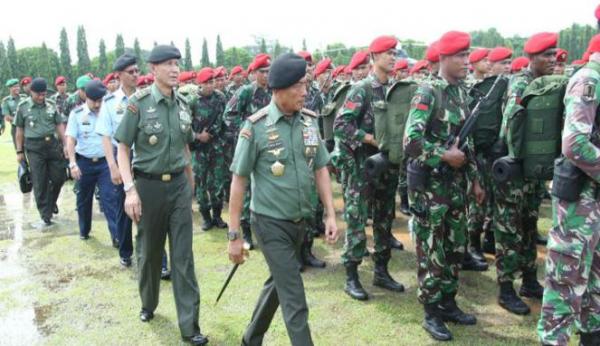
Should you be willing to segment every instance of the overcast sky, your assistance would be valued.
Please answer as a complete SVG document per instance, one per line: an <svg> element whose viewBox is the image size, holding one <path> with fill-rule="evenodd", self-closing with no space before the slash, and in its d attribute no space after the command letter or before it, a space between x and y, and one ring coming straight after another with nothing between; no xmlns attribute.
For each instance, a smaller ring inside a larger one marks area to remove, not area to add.
<svg viewBox="0 0 600 346"><path fill-rule="evenodd" d="M183 51L185 37L191 38L193 63L199 63L202 38L207 37L212 60L217 34L221 35L224 48L253 44L255 35L279 40L281 44L299 50L305 37L309 51L323 47L328 43L339 42L354 46L366 46L375 37L382 34L393 34L400 38L413 38L428 43L435 40L444 32L450 30L468 31L495 27L504 36L521 35L525 36L539 31L557 31L574 23L595 25L594 11L599 0L570 0L566 2L543 0L459 0L437 1L420 0L414 1L337 1L315 0L289 1L284 0L246 1L215 0L203 1L155 1L102 0L97 2L67 1L21 1L6 2L3 6L4 14L0 20L0 40L6 41L12 35L18 48L40 45L42 41L57 51L60 30L64 26L68 31L71 53L76 61L76 30L78 25L85 25L90 56L97 56L99 39L104 38L108 49L113 51L116 33L122 33L127 47L132 47L134 38L139 38L142 48L150 49L154 41L165 43L172 41Z"/></svg>

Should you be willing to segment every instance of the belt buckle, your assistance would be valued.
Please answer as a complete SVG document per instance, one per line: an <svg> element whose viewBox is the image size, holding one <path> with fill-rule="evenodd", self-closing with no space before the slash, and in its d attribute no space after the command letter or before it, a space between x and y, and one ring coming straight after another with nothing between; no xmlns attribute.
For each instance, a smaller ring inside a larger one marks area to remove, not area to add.
<svg viewBox="0 0 600 346"><path fill-rule="evenodd" d="M47 142L49 142L51 139L51 137L49 136L47 136L43 139Z"/></svg>
<svg viewBox="0 0 600 346"><path fill-rule="evenodd" d="M161 181L166 182L172 181L171 180L171 174L162 174L161 177Z"/></svg>
<svg viewBox="0 0 600 346"><path fill-rule="evenodd" d="M94 162L95 163L99 161L99 159L95 157L96 158L92 158L92 162Z"/></svg>

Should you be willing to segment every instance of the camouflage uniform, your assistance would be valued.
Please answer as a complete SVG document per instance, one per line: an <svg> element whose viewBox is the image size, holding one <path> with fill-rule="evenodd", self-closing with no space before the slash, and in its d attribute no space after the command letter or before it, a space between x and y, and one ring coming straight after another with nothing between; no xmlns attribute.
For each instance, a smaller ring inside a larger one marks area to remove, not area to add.
<svg viewBox="0 0 600 346"><path fill-rule="evenodd" d="M541 343L552 345L567 345L574 325L582 333L582 342L587 334L600 332L600 231L600 142L600 134L597 129L600 119L597 114L600 97L600 63L590 62L572 77L567 88L565 99L566 115L563 133L563 152L568 159L584 173L585 181L578 201L574 202L553 198L554 228L550 231L546 261L546 282L540 319L537 328Z"/></svg>
<svg viewBox="0 0 600 346"><path fill-rule="evenodd" d="M430 78L422 83L417 90L413 99L405 132L405 152L410 160L416 160L431 170L429 180L423 192L408 188L412 215L410 226L415 237L418 266L418 300L424 304L435 304L447 297L453 297L457 294L459 265L462 261L466 242L466 218L465 213L467 181L479 180L473 154L471 138L467 138L467 148L465 153L469 160L459 171L449 167L444 176L441 170L444 166L441 159L450 135L456 134L469 113L466 93L460 86L450 84L442 78Z"/></svg>
<svg viewBox="0 0 600 346"><path fill-rule="evenodd" d="M72 110L86 102L85 101L85 100L80 98L78 89L76 91L69 96L67 98L62 108L65 119L69 119L68 118Z"/></svg>
<svg viewBox="0 0 600 346"><path fill-rule="evenodd" d="M66 102L68 98L68 94L61 95L60 93L56 93L50 97L51 100L55 102L57 110L60 114L64 114L64 110L66 105Z"/></svg>
<svg viewBox="0 0 600 346"><path fill-rule="evenodd" d="M1 103L2 113L2 127L6 126L4 123L4 119L7 115L13 117L13 122L16 115L17 105L23 100L27 98L26 96L19 95L15 97L8 95L2 99L2 105ZM15 140L16 128L17 127L11 124L11 134L14 147L16 148Z"/></svg>
<svg viewBox="0 0 600 346"><path fill-rule="evenodd" d="M239 86L234 83L230 83L225 89L225 95L228 102L234 95L237 91L239 89L243 86L245 85L243 84L239 85Z"/></svg>

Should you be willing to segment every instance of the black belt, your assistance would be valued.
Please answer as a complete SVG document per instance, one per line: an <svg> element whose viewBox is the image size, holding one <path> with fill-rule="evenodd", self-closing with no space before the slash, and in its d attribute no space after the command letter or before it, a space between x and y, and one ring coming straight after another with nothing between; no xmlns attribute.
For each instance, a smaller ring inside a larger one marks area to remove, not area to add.
<svg viewBox="0 0 600 346"><path fill-rule="evenodd" d="M155 174L147 173L134 169L134 174L135 178L140 177L145 179L162 181L164 182L168 182L180 175L185 171L183 171L160 174Z"/></svg>
<svg viewBox="0 0 600 346"><path fill-rule="evenodd" d="M42 141L49 142L56 138L53 136L44 136L46 137L32 138L25 138L26 140L31 141Z"/></svg>
<svg viewBox="0 0 600 346"><path fill-rule="evenodd" d="M91 158L86 157L77 153L76 154L76 159L79 160L85 160L89 161L93 163L98 163L102 162L106 160L105 157L101 157Z"/></svg>

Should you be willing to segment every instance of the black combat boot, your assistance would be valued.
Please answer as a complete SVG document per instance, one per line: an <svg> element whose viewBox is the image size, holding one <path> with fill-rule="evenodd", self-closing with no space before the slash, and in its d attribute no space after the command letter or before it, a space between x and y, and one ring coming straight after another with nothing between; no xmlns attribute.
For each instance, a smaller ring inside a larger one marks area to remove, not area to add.
<svg viewBox="0 0 600 346"><path fill-rule="evenodd" d="M589 333L585 333L581 332L580 335L580 341L579 345L582 346L600 346L600 331L596 331L596 332Z"/></svg>
<svg viewBox="0 0 600 346"><path fill-rule="evenodd" d="M527 315L530 313L530 309L517 295L513 287L513 282L501 282L500 285L500 293L498 298L498 302L500 306L513 313L519 315Z"/></svg>
<svg viewBox="0 0 600 346"><path fill-rule="evenodd" d="M435 340L442 341L448 341L452 339L452 334L447 328L440 315L437 302L432 304L425 304L424 307L425 313L425 317L422 326Z"/></svg>
<svg viewBox="0 0 600 346"><path fill-rule="evenodd" d="M390 234L390 246L392 249L396 249L401 251L404 250L404 247L401 241L396 238L395 237L393 234Z"/></svg>
<svg viewBox="0 0 600 346"><path fill-rule="evenodd" d="M313 255L312 251L313 241L308 241L306 238L302 245L301 250L302 261L303 265L316 268L326 268L326 263L320 260Z"/></svg>
<svg viewBox="0 0 600 346"><path fill-rule="evenodd" d="M392 291L397 292L402 292L405 290L404 286L393 279L388 271L389 256L388 258L381 258L375 259L374 276L373 281L373 285Z"/></svg>
<svg viewBox="0 0 600 346"><path fill-rule="evenodd" d="M481 239L480 234L474 234L469 236L469 247L468 251L475 260L479 262L483 262L487 264L487 262L481 248Z"/></svg>
<svg viewBox="0 0 600 346"><path fill-rule="evenodd" d="M369 296L360 283L358 274L357 270L358 264L350 262L345 264L346 272L346 282L344 290L351 298L362 301L368 300Z"/></svg>
<svg viewBox="0 0 600 346"><path fill-rule="evenodd" d="M207 231L213 227L214 225L210 212L210 209L201 209L200 211L203 218L203 222L201 226L201 228L203 231Z"/></svg>
<svg viewBox="0 0 600 346"><path fill-rule="evenodd" d="M252 250L254 249L254 245L253 243L251 229L250 225L246 222L242 222L241 225L242 229L242 233L243 239L245 243L248 248L248 250Z"/></svg>
<svg viewBox="0 0 600 346"><path fill-rule="evenodd" d="M458 307L454 296L444 296L442 300L438 306L438 310L440 318L445 322L453 322L462 325L474 325L478 322L475 316L464 312Z"/></svg>
<svg viewBox="0 0 600 346"><path fill-rule="evenodd" d="M471 254L469 251L466 251L464 255L461 267L462 267L462 270L471 271L485 271L489 268L487 262L483 262L475 260L475 259Z"/></svg>
<svg viewBox="0 0 600 346"><path fill-rule="evenodd" d="M216 206L218 207L213 207L213 219L212 221L214 226L218 227L216 228L224 229L228 228L228 226L226 222L221 218L222 206Z"/></svg>
<svg viewBox="0 0 600 346"><path fill-rule="evenodd" d="M400 205L400 209L401 213L407 216L411 216L411 212L410 212L408 196L407 188L401 188L401 193L400 197L401 197Z"/></svg>
<svg viewBox="0 0 600 346"><path fill-rule="evenodd" d="M494 235L493 231L489 230L485 230L485 234L483 246L483 252L489 254L495 255L495 242Z"/></svg>
<svg viewBox="0 0 600 346"><path fill-rule="evenodd" d="M543 295L544 288L540 284L537 279L537 273L534 271L523 272L523 278L522 285L519 291L519 295L530 298L542 299Z"/></svg>

